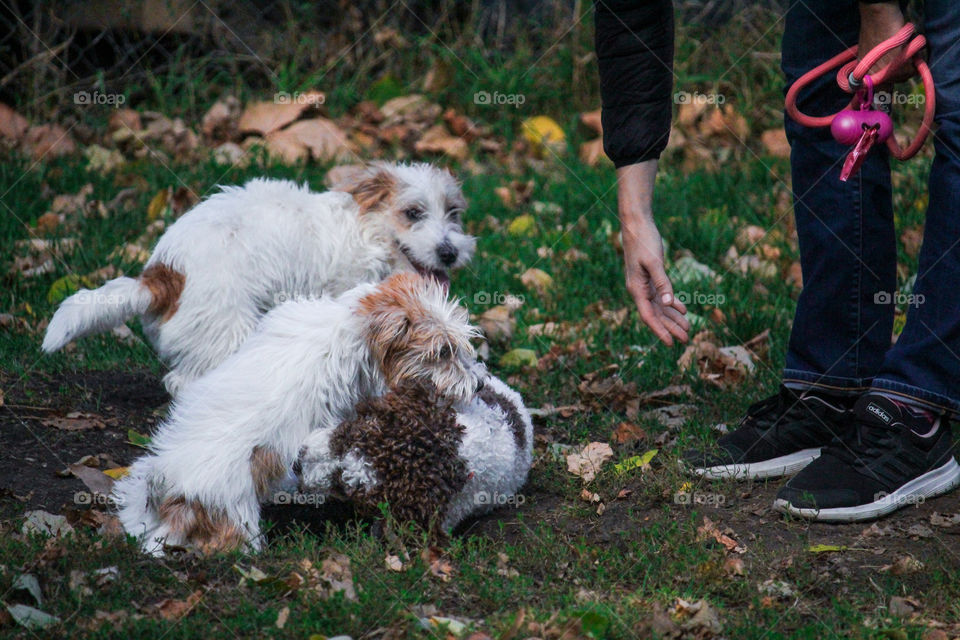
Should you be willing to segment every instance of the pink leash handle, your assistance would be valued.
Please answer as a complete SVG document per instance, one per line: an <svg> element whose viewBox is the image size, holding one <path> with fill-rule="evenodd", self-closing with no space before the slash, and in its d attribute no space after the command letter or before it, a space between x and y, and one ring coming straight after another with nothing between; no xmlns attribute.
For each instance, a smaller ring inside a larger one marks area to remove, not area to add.
<svg viewBox="0 0 960 640"><path fill-rule="evenodd" d="M878 72L870 75L874 85L881 85L904 64L912 63L922 80L926 97L923 119L914 139L906 148L901 148L892 134L886 141L891 154L900 161L912 158L922 147L931 129L935 113L935 95L933 79L929 67L920 54L926 44L924 36L917 34L915 26L908 22L895 35L879 44L857 62L857 46L851 47L804 74L790 87L786 95L785 108L788 115L801 125L812 128L829 127L837 114L825 116L809 116L800 112L796 105L798 93L812 82L838 66L837 81L842 90L849 93L856 93L870 69L877 61L892 50L907 45L893 61ZM848 108L857 108L858 100L855 94ZM851 77L855 86L851 88Z"/></svg>

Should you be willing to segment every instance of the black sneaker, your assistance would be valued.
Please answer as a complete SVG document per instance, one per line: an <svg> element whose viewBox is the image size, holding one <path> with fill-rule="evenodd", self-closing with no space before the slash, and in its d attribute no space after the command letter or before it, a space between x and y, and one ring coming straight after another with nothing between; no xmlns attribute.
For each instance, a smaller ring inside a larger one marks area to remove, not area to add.
<svg viewBox="0 0 960 640"><path fill-rule="evenodd" d="M698 475L712 479L726 478L755 479L779 477L796 473L818 457L821 449L850 425L849 415L852 399L831 396L812 390L799 393L781 385L778 394L750 406L737 429L721 437L717 443L719 450L714 453L692 450L684 453L682 464Z"/></svg>
<svg viewBox="0 0 960 640"><path fill-rule="evenodd" d="M774 506L781 511L813 520L845 522L877 518L909 504L919 504L928 498L948 492L960 484L960 466L954 458L952 434L947 418L941 417L934 422L913 415L882 395L867 394L858 401L854 411L855 430L850 438L825 448L822 456L789 481L778 493Z"/></svg>

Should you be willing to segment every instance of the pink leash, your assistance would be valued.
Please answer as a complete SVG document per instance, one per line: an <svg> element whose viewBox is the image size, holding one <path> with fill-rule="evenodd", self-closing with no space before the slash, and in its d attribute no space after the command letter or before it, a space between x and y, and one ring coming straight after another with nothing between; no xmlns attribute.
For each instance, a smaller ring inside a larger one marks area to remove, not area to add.
<svg viewBox="0 0 960 640"><path fill-rule="evenodd" d="M849 48L801 76L788 90L785 105L787 114L799 124L809 127L830 127L834 138L842 144L854 145L841 172L841 180L845 181L857 171L875 142L885 142L892 155L899 160L907 160L913 157L923 145L932 127L935 111L935 95L932 75L926 62L920 54L926 45L925 37L916 33L915 26L909 22L892 37L880 43L858 62L856 46ZM926 96L923 119L915 138L906 148L901 148L892 134L892 122L886 113L873 109L873 86L882 84L903 65L912 63L921 78ZM833 115L815 117L802 114L796 106L797 95L814 80L838 66L837 83L844 92L855 93L848 107ZM867 73L878 60L891 51L905 45L905 47L890 64L874 74Z"/></svg>

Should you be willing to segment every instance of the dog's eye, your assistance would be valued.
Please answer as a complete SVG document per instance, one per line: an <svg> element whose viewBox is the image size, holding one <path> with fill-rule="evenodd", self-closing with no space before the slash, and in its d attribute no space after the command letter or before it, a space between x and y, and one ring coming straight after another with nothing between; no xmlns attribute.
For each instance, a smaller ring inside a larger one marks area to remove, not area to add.
<svg viewBox="0 0 960 640"><path fill-rule="evenodd" d="M443 345L440 350L437 357L441 360L448 360L452 357L452 352L451 348L447 345Z"/></svg>
<svg viewBox="0 0 960 640"><path fill-rule="evenodd" d="M417 207L410 207L405 209L403 213L409 220L415 222L421 220L424 216L424 212L421 208Z"/></svg>
<svg viewBox="0 0 960 640"><path fill-rule="evenodd" d="M458 220L462 213L462 209L454 207L447 210L446 215L449 219Z"/></svg>

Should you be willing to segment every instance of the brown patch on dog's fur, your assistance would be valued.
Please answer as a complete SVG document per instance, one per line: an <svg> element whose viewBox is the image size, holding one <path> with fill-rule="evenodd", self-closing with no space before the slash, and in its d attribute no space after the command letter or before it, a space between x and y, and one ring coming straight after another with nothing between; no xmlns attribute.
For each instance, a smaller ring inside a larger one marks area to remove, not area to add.
<svg viewBox="0 0 960 640"><path fill-rule="evenodd" d="M489 386L485 386L477 392L477 397L488 406L492 408L497 408L504 414L513 434L518 449L523 450L526 446L526 432L524 423L521 415L513 403L503 395L497 392Z"/></svg>
<svg viewBox="0 0 960 640"><path fill-rule="evenodd" d="M149 309L151 313L161 317L163 321L167 321L175 314L179 307L179 300L185 284L185 275L162 263L157 263L144 270L139 277L140 282L150 290L152 299Z"/></svg>
<svg viewBox="0 0 960 640"><path fill-rule="evenodd" d="M384 208L391 200L397 185L394 177L383 171L378 171L373 175L366 178L349 187L346 191L351 194L360 209L361 213L366 213L378 209Z"/></svg>
<svg viewBox="0 0 960 640"><path fill-rule="evenodd" d="M377 487L362 495L350 496L366 511L376 512L377 503L387 502L391 513L398 521L413 521L428 529L434 535L444 535L437 527L436 514L444 515L451 500L464 486L468 479L466 462L458 455L465 429L456 422L456 412L438 397L435 391L420 384L408 383L381 397L363 402L356 408L356 417L339 425L331 436L330 447L332 455L342 457L350 450L357 450L374 468L378 481Z"/></svg>
<svg viewBox="0 0 960 640"><path fill-rule="evenodd" d="M187 501L183 496L168 499L158 506L158 514L178 536L182 537L189 543L196 546L202 553L209 554L236 549L244 546L246 539L242 530L222 513L209 514L201 503L195 500Z"/></svg>
<svg viewBox="0 0 960 640"><path fill-rule="evenodd" d="M270 489L276 481L285 474L286 468L280 455L275 451L263 446L258 446L253 449L250 459L251 472L255 489L258 499L263 500Z"/></svg>
<svg viewBox="0 0 960 640"><path fill-rule="evenodd" d="M407 373L404 367L405 356L416 350L422 355L425 351L425 346L435 341L436 334L421 330L415 321L427 314L419 300L418 293L426 284L426 280L421 276L411 273L401 273L392 276L381 283L376 291L361 299L359 305L360 314L369 316L372 321L368 341L372 352L379 364L389 386L397 386Z"/></svg>

